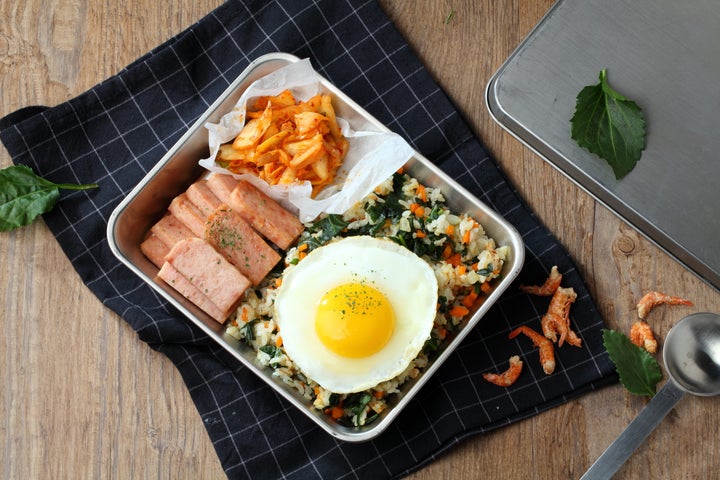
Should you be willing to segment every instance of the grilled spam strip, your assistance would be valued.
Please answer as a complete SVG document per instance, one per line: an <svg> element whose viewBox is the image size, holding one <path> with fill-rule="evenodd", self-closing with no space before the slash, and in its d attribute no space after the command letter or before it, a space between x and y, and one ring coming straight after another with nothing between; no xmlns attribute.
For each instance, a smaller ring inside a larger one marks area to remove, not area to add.
<svg viewBox="0 0 720 480"><path fill-rule="evenodd" d="M259 284L280 260L280 255L271 247L265 241L254 229L226 204L221 204L208 218L205 224L204 238L245 276L255 285Z"/></svg>
<svg viewBox="0 0 720 480"><path fill-rule="evenodd" d="M168 208L170 212L191 230L194 235L200 238L204 235L204 226L207 215L202 213L198 207L192 202L190 200L186 193L182 193L174 198Z"/></svg>
<svg viewBox="0 0 720 480"><path fill-rule="evenodd" d="M227 312L223 312L208 296L203 293L189 280L184 276L170 263L164 262L157 275L186 298L201 309L218 322L223 323L228 316Z"/></svg>
<svg viewBox="0 0 720 480"><path fill-rule="evenodd" d="M238 183L238 180L231 175L212 173L207 178L207 186L222 203L228 203L230 194Z"/></svg>
<svg viewBox="0 0 720 480"><path fill-rule="evenodd" d="M176 217L169 213L164 216L155 224L151 228L151 232L170 248L178 242L186 238L195 236L189 228Z"/></svg>
<svg viewBox="0 0 720 480"><path fill-rule="evenodd" d="M190 201L202 212L205 217L209 216L221 203L221 202L208 186L206 180L202 179L192 184L185 192Z"/></svg>
<svg viewBox="0 0 720 480"><path fill-rule="evenodd" d="M245 291L250 285L250 281L243 275L206 241L198 238L188 238L177 243L166 256L166 261L196 288L216 305L222 313L223 322L240 301Z"/></svg>
<svg viewBox="0 0 720 480"><path fill-rule="evenodd" d="M165 256L171 249L156 235L152 233L140 244L141 251L156 267L161 268L165 260Z"/></svg>
<svg viewBox="0 0 720 480"><path fill-rule="evenodd" d="M246 221L261 234L280 248L285 250L295 241L302 232L304 227L297 217L288 211L260 190L248 182L240 181L231 192L228 199L228 204Z"/></svg>

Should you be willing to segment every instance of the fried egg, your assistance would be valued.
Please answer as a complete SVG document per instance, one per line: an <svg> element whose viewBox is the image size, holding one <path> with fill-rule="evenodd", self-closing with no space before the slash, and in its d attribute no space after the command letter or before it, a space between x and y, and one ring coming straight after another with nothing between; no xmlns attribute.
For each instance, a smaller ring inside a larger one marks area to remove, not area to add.
<svg viewBox="0 0 720 480"><path fill-rule="evenodd" d="M419 353L430 334L435 316L438 296L437 280L431 266L406 248L388 240L366 236L356 236L342 239L311 251L300 263L285 272L275 302L275 317L286 353L304 373L326 389L339 394L363 391L393 378L402 373Z"/></svg>

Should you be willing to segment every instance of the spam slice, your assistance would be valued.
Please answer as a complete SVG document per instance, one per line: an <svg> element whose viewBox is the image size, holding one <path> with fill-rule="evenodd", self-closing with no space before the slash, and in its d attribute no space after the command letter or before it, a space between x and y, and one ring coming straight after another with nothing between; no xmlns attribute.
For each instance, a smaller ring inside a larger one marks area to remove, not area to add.
<svg viewBox="0 0 720 480"><path fill-rule="evenodd" d="M205 224L204 238L245 276L255 285L259 284L272 269L281 259L280 255L246 222L226 204L221 204L208 218Z"/></svg>
<svg viewBox="0 0 720 480"><path fill-rule="evenodd" d="M224 312L216 305L204 294L175 268L170 263L165 262L160 269L158 276L189 300L204 311L218 322L223 323L225 319L228 315Z"/></svg>
<svg viewBox="0 0 720 480"><path fill-rule="evenodd" d="M189 186L186 192L188 198L206 218L221 204L221 202L208 186L206 180L199 180Z"/></svg>
<svg viewBox="0 0 720 480"><path fill-rule="evenodd" d="M170 248L178 242L187 238L196 236L185 224L172 214L167 214L159 220L156 224L151 227L151 232Z"/></svg>
<svg viewBox="0 0 720 480"><path fill-rule="evenodd" d="M241 299L245 290L250 286L250 281L243 275L207 242L198 238L187 238L175 244L166 257L166 261L214 304L218 307L223 314L223 321Z"/></svg>
<svg viewBox="0 0 720 480"><path fill-rule="evenodd" d="M269 240L282 249L287 249L299 236L303 230L303 226L298 218L249 182L240 181L229 195L228 204L254 228Z"/></svg>
<svg viewBox="0 0 720 480"><path fill-rule="evenodd" d="M204 230L204 225L207 215L204 215L189 198L186 193L182 193L173 199L168 208L171 214L175 216L179 220L197 237L202 237Z"/></svg>
<svg viewBox="0 0 720 480"><path fill-rule="evenodd" d="M213 172L207 177L206 184L207 186L222 203L228 203L228 201L230 194L238 183L238 180L231 175Z"/></svg>
<svg viewBox="0 0 720 480"><path fill-rule="evenodd" d="M143 253L153 264L159 268L161 268L165 261L165 256L171 249L156 235L151 233L141 244L140 248Z"/></svg>

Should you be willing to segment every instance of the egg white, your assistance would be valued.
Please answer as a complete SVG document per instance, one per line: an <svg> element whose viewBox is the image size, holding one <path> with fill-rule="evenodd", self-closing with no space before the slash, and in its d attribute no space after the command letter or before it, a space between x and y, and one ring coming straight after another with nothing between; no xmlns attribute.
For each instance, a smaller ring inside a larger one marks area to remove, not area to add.
<svg viewBox="0 0 720 480"><path fill-rule="evenodd" d="M402 373L419 353L430 334L436 312L438 289L436 277L431 267L411 251L391 241L367 236L356 236L339 240L312 251L297 265L290 268L285 273L275 301L275 319L278 324L286 353L304 373L324 388L336 393L353 393L371 388ZM322 296L337 285L354 282L365 283L382 292L391 304L396 316L393 335L380 351L364 358L348 358L332 352L318 338L315 328L315 313Z"/></svg>

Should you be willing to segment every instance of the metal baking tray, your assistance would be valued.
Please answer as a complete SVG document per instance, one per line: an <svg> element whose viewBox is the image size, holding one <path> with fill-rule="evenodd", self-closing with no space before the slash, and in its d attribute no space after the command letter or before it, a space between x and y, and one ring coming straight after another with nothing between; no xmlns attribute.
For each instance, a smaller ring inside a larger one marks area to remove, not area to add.
<svg viewBox="0 0 720 480"><path fill-rule="evenodd" d="M720 1L680 2L670 0L559 0L491 78L486 89L487 107L496 122L711 286L720 291L720 190L716 186L720 175L720 137L715 126L720 122L720 91L716 86L720 73ZM576 95L584 86L597 83L599 71L605 68L612 87L638 103L644 111L647 123L647 146L635 169L618 181L606 163L578 146L570 137L570 119L574 112Z"/></svg>
<svg viewBox="0 0 720 480"><path fill-rule="evenodd" d="M524 259L524 246L518 232L506 221L417 152L407 163L406 171L428 185L440 186L451 209L470 213L500 245L509 246L511 253L505 264L501 277L488 299L472 312L468 321L418 378L403 385L400 393L389 400L388 407L376 421L367 426L349 427L341 425L315 409L298 392L271 375L272 369L256 364L254 349L224 333L225 328L156 277L158 270L141 252L140 245L150 227L163 215L172 199L205 173L198 165L198 160L208 155L206 122L217 122L222 115L231 110L244 90L256 79L299 59L289 54L275 53L258 58L236 79L116 208L111 215L107 229L108 241L111 249L118 259L221 346L331 435L344 441L359 442L374 438L386 429L423 385L496 301L519 273ZM388 132L389 130L329 82L322 80L322 88L332 95L337 115L346 119L355 130Z"/></svg>

